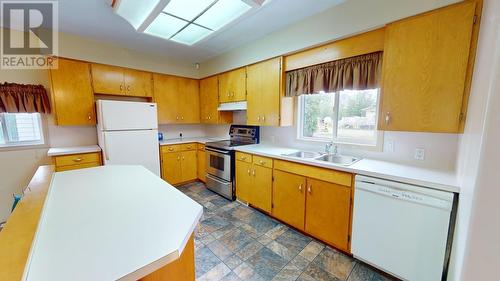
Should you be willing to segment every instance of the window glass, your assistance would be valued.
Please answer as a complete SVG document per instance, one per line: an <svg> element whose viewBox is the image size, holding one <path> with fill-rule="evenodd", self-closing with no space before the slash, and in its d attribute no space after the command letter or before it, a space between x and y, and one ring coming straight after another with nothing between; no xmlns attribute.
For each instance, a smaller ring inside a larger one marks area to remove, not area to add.
<svg viewBox="0 0 500 281"><path fill-rule="evenodd" d="M28 145L37 144L43 144L43 135L41 127L40 116L38 113L0 113L0 124L1 128L0 137L0 143L4 146Z"/></svg>
<svg viewBox="0 0 500 281"><path fill-rule="evenodd" d="M334 122L334 95L327 93L320 93L322 94L306 95L300 96L303 100L302 132L302 136L308 138L328 139L332 139Z"/></svg>
<svg viewBox="0 0 500 281"><path fill-rule="evenodd" d="M339 109L337 131L337 139L369 144L376 142L376 124L378 108L377 109L378 94L378 90L365 90L361 91L351 90L347 90L339 92Z"/></svg>

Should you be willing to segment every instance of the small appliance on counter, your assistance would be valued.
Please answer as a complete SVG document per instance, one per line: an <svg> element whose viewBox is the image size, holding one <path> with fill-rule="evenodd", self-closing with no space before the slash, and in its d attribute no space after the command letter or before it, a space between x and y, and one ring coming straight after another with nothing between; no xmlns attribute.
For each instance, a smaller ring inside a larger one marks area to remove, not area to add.
<svg viewBox="0 0 500 281"><path fill-rule="evenodd" d="M229 133L230 139L228 140L212 142L207 142L205 145L206 157L206 167L207 171L206 180L206 184L207 188L221 195L230 200L236 200L234 176L235 164L235 154L234 147L244 145L255 144L259 143L260 137L260 130L259 126L236 125L231 125Z"/></svg>

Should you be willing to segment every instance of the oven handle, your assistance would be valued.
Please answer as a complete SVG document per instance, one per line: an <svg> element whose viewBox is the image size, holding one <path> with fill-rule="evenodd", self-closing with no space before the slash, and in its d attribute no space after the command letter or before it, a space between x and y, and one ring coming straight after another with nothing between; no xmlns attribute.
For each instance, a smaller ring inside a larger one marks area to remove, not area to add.
<svg viewBox="0 0 500 281"><path fill-rule="evenodd" d="M205 147L205 150L214 152L223 154L228 155L230 155L230 151L225 151L216 149L209 147Z"/></svg>

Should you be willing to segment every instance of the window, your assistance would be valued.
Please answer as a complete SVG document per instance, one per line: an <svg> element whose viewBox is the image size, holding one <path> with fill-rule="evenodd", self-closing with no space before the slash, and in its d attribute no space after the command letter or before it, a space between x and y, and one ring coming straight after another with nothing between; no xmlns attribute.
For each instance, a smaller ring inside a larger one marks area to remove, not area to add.
<svg viewBox="0 0 500 281"><path fill-rule="evenodd" d="M0 113L0 146L15 146L32 145L43 144L43 134L41 126L41 119L39 113Z"/></svg>
<svg viewBox="0 0 500 281"><path fill-rule="evenodd" d="M379 89L370 89L368 90L346 90L335 93L322 93L311 95L303 95L299 96L298 124L298 138L305 140L332 141L340 143L345 143L365 145L377 145L377 127L378 111Z"/></svg>

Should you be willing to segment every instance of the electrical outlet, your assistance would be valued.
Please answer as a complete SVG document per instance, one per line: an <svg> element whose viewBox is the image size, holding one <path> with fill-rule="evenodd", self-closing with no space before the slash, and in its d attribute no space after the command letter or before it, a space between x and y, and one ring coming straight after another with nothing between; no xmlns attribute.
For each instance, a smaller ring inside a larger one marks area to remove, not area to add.
<svg viewBox="0 0 500 281"><path fill-rule="evenodd" d="M385 147L385 151L387 152L391 152L392 154L395 150L395 144L393 140L388 140L387 142L386 140Z"/></svg>
<svg viewBox="0 0 500 281"><path fill-rule="evenodd" d="M417 148L416 147L415 152L414 158L417 160L424 160L425 158L425 149L421 148Z"/></svg>
<svg viewBox="0 0 500 281"><path fill-rule="evenodd" d="M179 136L182 140L183 136L182 131L181 133L180 131Z"/></svg>

